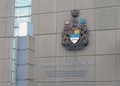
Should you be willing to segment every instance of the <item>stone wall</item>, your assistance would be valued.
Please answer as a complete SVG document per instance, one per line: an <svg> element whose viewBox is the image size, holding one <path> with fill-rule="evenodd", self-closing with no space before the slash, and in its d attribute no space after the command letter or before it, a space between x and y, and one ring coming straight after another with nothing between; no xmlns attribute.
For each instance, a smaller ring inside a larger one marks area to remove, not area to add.
<svg viewBox="0 0 120 86"><path fill-rule="evenodd" d="M13 30L13 23L14 7L14 0L0 0L0 86L10 86L11 84L11 67L12 69L11 65L12 51L12 46Z"/></svg>
<svg viewBox="0 0 120 86"><path fill-rule="evenodd" d="M34 35L36 39L35 58L35 86L120 86L120 1L118 0L32 0L32 21L34 28ZM69 51L64 48L61 44L61 39L62 35L61 35L64 28L64 21L72 18L71 17L70 11L74 9L78 9L80 12L80 18L84 18L88 21L87 22L89 33L89 44L84 50L76 51ZM75 65L70 65L70 63L86 62L90 62L91 60L92 64L79 66ZM67 70L67 73L71 73L72 75L65 75L61 76L60 74L61 70L64 74ZM84 71L85 74L83 76L79 74L83 73L79 71ZM69 64L69 66L60 66L61 63L61 65L65 64ZM78 76L73 74L77 74L77 70L79 73ZM56 73L55 71L59 72L60 73ZM52 65L53 66L48 66L48 65ZM58 76L56 75L59 74Z"/></svg>

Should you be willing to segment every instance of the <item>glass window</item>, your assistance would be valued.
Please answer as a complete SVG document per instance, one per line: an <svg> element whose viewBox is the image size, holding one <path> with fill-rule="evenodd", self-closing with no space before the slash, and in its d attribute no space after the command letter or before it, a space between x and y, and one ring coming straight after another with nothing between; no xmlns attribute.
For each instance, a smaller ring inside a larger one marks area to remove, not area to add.
<svg viewBox="0 0 120 86"><path fill-rule="evenodd" d="M31 9L30 11L31 7L29 6L25 6L27 7L16 8L15 11L15 16L19 17L22 16L29 16L31 13Z"/></svg>
<svg viewBox="0 0 120 86"><path fill-rule="evenodd" d="M15 7L18 7L31 5L31 0L16 0L15 3Z"/></svg>
<svg viewBox="0 0 120 86"><path fill-rule="evenodd" d="M16 55L16 41L15 37L18 36L19 32L19 24L22 22L26 21L27 22L31 22L31 0L15 0L15 12L14 16L15 14L14 19L14 32L13 45L13 49L12 64L12 70L11 75L12 73L11 80L11 86L15 86L15 81L16 77L15 79L16 71L16 60L17 62ZM24 81L17 80L17 86L24 86ZM19 73L18 74L19 76Z"/></svg>
<svg viewBox="0 0 120 86"><path fill-rule="evenodd" d="M19 28L19 24L22 22L31 22L31 0L15 0L15 12L14 25L14 36L17 36L18 34Z"/></svg>

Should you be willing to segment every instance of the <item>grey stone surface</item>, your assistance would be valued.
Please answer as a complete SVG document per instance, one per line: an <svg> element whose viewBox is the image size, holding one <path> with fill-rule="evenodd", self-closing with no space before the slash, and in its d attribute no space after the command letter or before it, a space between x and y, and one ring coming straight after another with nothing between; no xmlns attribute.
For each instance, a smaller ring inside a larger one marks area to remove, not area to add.
<svg viewBox="0 0 120 86"><path fill-rule="evenodd" d="M85 1L81 0L76 0L76 9L83 9L94 8L94 0L83 0Z"/></svg>
<svg viewBox="0 0 120 86"><path fill-rule="evenodd" d="M12 38L0 38L0 43L1 41L0 48L1 46L0 53L0 59L11 58L12 56Z"/></svg>
<svg viewBox="0 0 120 86"><path fill-rule="evenodd" d="M116 5L120 5L120 0L114 0L116 1Z"/></svg>
<svg viewBox="0 0 120 86"><path fill-rule="evenodd" d="M5 26L7 26L3 29L5 29L5 34L4 32L5 36L13 36L13 27L14 23L13 19L15 19L13 17L9 17L7 18L6 18L5 22ZM12 15L12 14L11 13L11 15Z"/></svg>
<svg viewBox="0 0 120 86"><path fill-rule="evenodd" d="M13 43L12 45L13 41L12 43L12 38L3 38L5 39L4 44L5 44L4 49L5 49L4 54L5 52L5 57L3 58L12 58L12 47Z"/></svg>
<svg viewBox="0 0 120 86"><path fill-rule="evenodd" d="M95 30L95 10L93 9L89 9L87 10L81 10L80 13L80 19L86 19L87 23L87 26L88 30Z"/></svg>
<svg viewBox="0 0 120 86"><path fill-rule="evenodd" d="M95 0L95 7L102 7L111 6L115 6L115 0Z"/></svg>
<svg viewBox="0 0 120 86"><path fill-rule="evenodd" d="M117 85L116 82L96 82L96 86L116 86Z"/></svg>
<svg viewBox="0 0 120 86"><path fill-rule="evenodd" d="M30 80L26 80L25 83L26 86L35 86L34 83L34 81Z"/></svg>
<svg viewBox="0 0 120 86"><path fill-rule="evenodd" d="M3 74L2 81L5 82L10 82L11 80L11 60L7 59L9 60L3 60L2 66L3 68Z"/></svg>
<svg viewBox="0 0 120 86"><path fill-rule="evenodd" d="M40 12L40 0L32 0L32 14L35 14Z"/></svg>
<svg viewBox="0 0 120 86"><path fill-rule="evenodd" d="M75 0L56 0L56 11L65 11L73 9L72 10L76 7L74 6L75 4Z"/></svg>
<svg viewBox="0 0 120 86"><path fill-rule="evenodd" d="M114 29L115 27L115 7L108 7L110 8L106 8L96 9L95 11L96 25L96 30L105 29Z"/></svg>
<svg viewBox="0 0 120 86"><path fill-rule="evenodd" d="M35 44L35 57L38 57L39 55L39 46L38 48L39 44L39 36L35 36L35 41L36 39Z"/></svg>
<svg viewBox="0 0 120 86"><path fill-rule="evenodd" d="M116 30L118 31L115 33L117 33L117 37L116 38L117 42L116 43L117 47L116 50L117 48L117 53L120 53L120 30Z"/></svg>
<svg viewBox="0 0 120 86"><path fill-rule="evenodd" d="M26 69L25 79L30 80L34 80L34 66L32 65L27 64L26 67L25 71Z"/></svg>
<svg viewBox="0 0 120 86"><path fill-rule="evenodd" d="M33 62L34 60L34 51L32 50L28 50L27 48L26 52L27 56L26 54L26 63L31 64L35 63Z"/></svg>
<svg viewBox="0 0 120 86"><path fill-rule="evenodd" d="M68 82L70 83L64 82L62 83L56 83L56 86L74 86L76 84L73 82Z"/></svg>
<svg viewBox="0 0 120 86"><path fill-rule="evenodd" d="M35 47L35 38L32 36L27 36L27 48L34 51Z"/></svg>
<svg viewBox="0 0 120 86"><path fill-rule="evenodd" d="M117 67L116 65L117 69L117 80L120 81L120 55L117 55Z"/></svg>
<svg viewBox="0 0 120 86"><path fill-rule="evenodd" d="M55 80L56 77L49 77L47 71L54 71L56 68L55 66L52 66L52 67L47 67L47 66L44 66L44 65L48 65L48 64L55 64L55 58L37 58L35 59L35 70L34 73L36 74L34 76L35 76L35 82L47 82L47 81L49 82L49 81L57 81ZM43 65L43 66L42 66Z"/></svg>
<svg viewBox="0 0 120 86"><path fill-rule="evenodd" d="M49 86L47 85L52 86L56 86L56 83L36 83L35 86Z"/></svg>
<svg viewBox="0 0 120 86"><path fill-rule="evenodd" d="M49 14L41 14L39 20L40 20L39 25L39 34L50 33L56 33L56 13L51 13Z"/></svg>
<svg viewBox="0 0 120 86"><path fill-rule="evenodd" d="M39 23L40 19L39 21L39 15L32 15L31 19L32 17L32 22L34 30L34 35L39 33Z"/></svg>
<svg viewBox="0 0 120 86"><path fill-rule="evenodd" d="M116 71L116 55L105 55L103 56L96 56L96 81L112 81L116 80L116 74L117 76Z"/></svg>
<svg viewBox="0 0 120 86"><path fill-rule="evenodd" d="M11 86L11 84L9 83L2 83L2 85L0 86Z"/></svg>
<svg viewBox="0 0 120 86"><path fill-rule="evenodd" d="M49 57L57 55L56 54L56 34L52 34L54 35L41 35L39 36L39 40L38 49L39 47L38 52L39 52L38 57Z"/></svg>
<svg viewBox="0 0 120 86"><path fill-rule="evenodd" d="M82 86L80 85L85 86L96 86L96 83L94 82L59 82L57 83L38 83L34 86L49 86L47 85L54 86L75 86L73 85L78 86Z"/></svg>
<svg viewBox="0 0 120 86"><path fill-rule="evenodd" d="M120 82L118 82L116 86L120 86Z"/></svg>
<svg viewBox="0 0 120 86"><path fill-rule="evenodd" d="M0 77L1 75L0 80L0 84L3 80L2 78L3 76L3 63L1 59L0 61ZM1 86L2 86L2 85L1 84Z"/></svg>
<svg viewBox="0 0 120 86"><path fill-rule="evenodd" d="M96 86L96 83L94 82L75 82L74 84L76 85L77 83L77 86Z"/></svg>
<svg viewBox="0 0 120 86"><path fill-rule="evenodd" d="M0 0L0 11L3 11L0 13L0 17L6 17L7 15L6 11L7 13L7 0ZM3 10L3 8L4 8L4 9Z"/></svg>
<svg viewBox="0 0 120 86"><path fill-rule="evenodd" d="M0 18L0 28L1 26L0 31L0 37L4 37L5 36L5 32L6 26L5 19L4 18Z"/></svg>
<svg viewBox="0 0 120 86"><path fill-rule="evenodd" d="M75 71L76 70L76 66L64 66L66 65L63 66L59 65L61 66L56 66L56 71L61 71L63 72L60 72L64 74L56 73L57 78L56 76L56 81L76 81L76 77L74 76L70 76L75 74L72 74L71 75L66 73L70 73L71 71ZM57 57L56 60L56 64L65 64L70 65L71 63L75 63L76 62L75 57ZM65 73L66 72L63 71L70 71Z"/></svg>
<svg viewBox="0 0 120 86"><path fill-rule="evenodd" d="M0 38L0 48L1 46L0 53L0 59L3 59L5 56L5 52L4 43L4 39L2 38Z"/></svg>
<svg viewBox="0 0 120 86"><path fill-rule="evenodd" d="M10 0L6 2L6 16L14 16L14 0Z"/></svg>
<svg viewBox="0 0 120 86"><path fill-rule="evenodd" d="M30 80L26 80L25 82L25 86L35 86L34 83L34 81Z"/></svg>
<svg viewBox="0 0 120 86"><path fill-rule="evenodd" d="M0 27L1 25L0 32L0 37L9 36L13 36L13 17L8 17L10 18L0 18ZM11 29L10 30L10 28L11 28Z"/></svg>
<svg viewBox="0 0 120 86"><path fill-rule="evenodd" d="M56 10L56 1L58 0L40 0L40 13L53 12L57 11Z"/></svg>
<svg viewBox="0 0 120 86"><path fill-rule="evenodd" d="M57 30L57 33L62 32L64 29L64 22L67 20L71 20L71 12L70 11L68 12L61 12L56 14L56 18L57 16L56 21L57 25L56 23Z"/></svg>
<svg viewBox="0 0 120 86"><path fill-rule="evenodd" d="M116 28L120 28L120 23L119 25L120 21L120 14L119 16L120 12L120 6L118 6L114 9L116 9L116 16L115 14L116 18L116 23L115 21L116 25Z"/></svg>
<svg viewBox="0 0 120 86"><path fill-rule="evenodd" d="M73 85L78 86L96 86L96 83L94 82L68 82L70 83L66 82L62 82L64 83L56 83L56 85L61 86L75 86Z"/></svg>
<svg viewBox="0 0 120 86"><path fill-rule="evenodd" d="M116 46L117 48L116 41L116 31L114 30L110 30L108 31L97 31L96 34L96 54L115 54L117 51Z"/></svg>
<svg viewBox="0 0 120 86"><path fill-rule="evenodd" d="M81 70L79 71L83 71L86 73L82 75L84 76L79 77L76 77L76 81L95 81L96 79L96 69L95 64L96 64L95 60L95 56L79 56L77 57L76 58L76 63L83 62L83 65L81 66L76 66L76 71ZM86 64L87 63L89 64Z"/></svg>

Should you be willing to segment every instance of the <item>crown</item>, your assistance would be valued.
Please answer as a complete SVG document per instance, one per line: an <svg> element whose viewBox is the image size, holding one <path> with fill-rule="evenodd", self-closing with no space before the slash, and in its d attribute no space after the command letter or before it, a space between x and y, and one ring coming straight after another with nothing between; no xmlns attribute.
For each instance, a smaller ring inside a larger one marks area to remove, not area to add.
<svg viewBox="0 0 120 86"><path fill-rule="evenodd" d="M75 10L77 9L73 10L72 9L71 13L73 17L78 17L79 15L79 10Z"/></svg>

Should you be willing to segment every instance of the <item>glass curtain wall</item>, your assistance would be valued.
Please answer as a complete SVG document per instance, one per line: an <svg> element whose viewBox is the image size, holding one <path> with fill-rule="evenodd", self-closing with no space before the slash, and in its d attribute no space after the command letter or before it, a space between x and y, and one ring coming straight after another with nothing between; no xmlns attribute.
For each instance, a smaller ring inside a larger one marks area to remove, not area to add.
<svg viewBox="0 0 120 86"><path fill-rule="evenodd" d="M20 35L19 34L19 24L22 22L31 22L31 0L15 0L15 4L14 8L15 6L14 10L15 8L14 22L14 31L13 46L13 50L12 65L11 80L11 86L16 86L16 79L15 81L16 77L15 79L16 73L16 69L17 55L17 49L16 44L17 46L16 41L16 36Z"/></svg>
<svg viewBox="0 0 120 86"><path fill-rule="evenodd" d="M22 22L31 22L31 16L30 18L31 14L31 0L15 0L15 13L14 26L14 36L17 36L19 31L19 24Z"/></svg>

